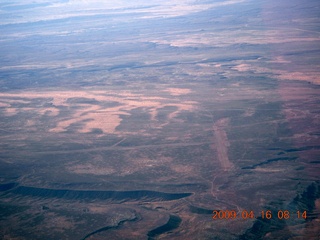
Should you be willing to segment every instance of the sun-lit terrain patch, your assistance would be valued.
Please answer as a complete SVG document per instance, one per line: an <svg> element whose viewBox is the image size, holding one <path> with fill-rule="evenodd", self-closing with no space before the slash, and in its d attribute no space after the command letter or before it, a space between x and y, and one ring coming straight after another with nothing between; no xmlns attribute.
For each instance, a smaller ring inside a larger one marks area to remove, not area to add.
<svg viewBox="0 0 320 240"><path fill-rule="evenodd" d="M154 0L118 1L88 0L7 0L0 3L0 47L0 239L68 239L72 240L133 239L207 240L212 239L242 240L247 239L317 239L319 234L320 164L320 118L319 113L320 63L319 0L273 0Z"/></svg>
<svg viewBox="0 0 320 240"><path fill-rule="evenodd" d="M5 109L7 116L13 116L21 112L31 112L40 115L46 115L52 117L58 117L58 120L54 128L49 129L50 132L64 132L74 124L80 124L77 131L81 133L88 133L95 129L99 129L104 133L114 133L121 122L121 115L130 115L130 111L134 109L143 108L149 113L152 120L156 120L158 109L168 106L175 107L178 109L169 114L168 120L172 119L182 111L191 111L197 103L193 101L186 101L181 103L164 97L144 96L127 92L127 91L118 93L116 97L114 93L99 91L47 91L35 93L31 92L15 93L1 93L0 98L4 107L10 106L11 107ZM21 103L19 99L24 99L24 103L29 104L33 98L41 99L46 104L51 106L49 107L40 106L35 108L25 107L13 108L9 103ZM172 95L178 96L189 93L189 89L170 88L166 90ZM113 107L103 107L109 103L117 105ZM77 98L81 98L81 102L71 102ZM66 109L61 110L62 106Z"/></svg>
<svg viewBox="0 0 320 240"><path fill-rule="evenodd" d="M176 96L178 96L190 93L191 91L190 89L174 88L169 88L165 90L168 91L171 95Z"/></svg>
<svg viewBox="0 0 320 240"><path fill-rule="evenodd" d="M230 145L227 135L224 129L228 126L229 119L225 118L221 119L214 124L213 127L214 134L215 138L215 145L212 147L216 148L217 153L217 157L220 163L223 170L226 171L230 170L233 166L233 165L229 159L228 154L228 148Z"/></svg>

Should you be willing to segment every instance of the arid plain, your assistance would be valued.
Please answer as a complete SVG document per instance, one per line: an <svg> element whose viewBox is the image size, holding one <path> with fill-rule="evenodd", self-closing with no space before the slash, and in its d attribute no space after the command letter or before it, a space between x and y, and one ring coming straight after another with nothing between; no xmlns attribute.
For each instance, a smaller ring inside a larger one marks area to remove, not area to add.
<svg viewBox="0 0 320 240"><path fill-rule="evenodd" d="M247 0L213 1L150 1L105 3L101 1L43 1L7 2L0 5L3 20L1 24L0 109L0 238L5 239L244 239L314 239L319 238L320 190L319 132L320 70L319 47L320 35L317 0L304 3L297 1L251 1Z"/></svg>

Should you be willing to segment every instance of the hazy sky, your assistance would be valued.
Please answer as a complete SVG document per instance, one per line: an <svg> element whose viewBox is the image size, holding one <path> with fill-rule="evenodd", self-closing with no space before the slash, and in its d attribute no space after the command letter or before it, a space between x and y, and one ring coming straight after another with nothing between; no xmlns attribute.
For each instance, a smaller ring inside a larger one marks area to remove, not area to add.
<svg viewBox="0 0 320 240"><path fill-rule="evenodd" d="M46 20L60 19L69 17L80 16L88 16L98 14L109 14L122 12L123 13L141 13L141 18L170 17L185 15L191 13L201 11L210 8L217 7L223 5L235 4L249 0L235 0L215 1L207 2L209 1L189 0L172 0L168 1L154 0L149 1L145 0L130 1L128 0L106 1L98 0L72 0L68 1L56 0L55 1L41 0L36 1L30 0L25 1L13 1L1 3L0 8L1 25L11 23L19 23L34 22Z"/></svg>

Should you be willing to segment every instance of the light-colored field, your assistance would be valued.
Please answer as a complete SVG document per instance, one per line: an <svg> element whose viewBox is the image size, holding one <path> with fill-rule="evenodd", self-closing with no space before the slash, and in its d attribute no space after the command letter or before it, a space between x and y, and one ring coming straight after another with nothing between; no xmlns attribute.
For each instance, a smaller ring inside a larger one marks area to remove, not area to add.
<svg viewBox="0 0 320 240"><path fill-rule="evenodd" d="M168 121L173 120L181 111L191 111L195 106L197 102L189 101L183 102L161 96L144 96L140 94L132 93L127 91L123 91L115 93L110 91L88 91L84 90L68 91L52 91L4 93L0 93L0 102L6 116L13 116L21 112L29 112L39 116L50 116L55 123L55 127L48 129L48 131L56 133L63 132L73 125L77 124L76 130L80 133L88 133L95 129L99 129L104 133L115 133L122 120L121 115L130 115L130 111L134 109L140 108L149 113L151 121L157 121L158 110L168 106L177 108L168 115ZM162 90L176 96L184 95L190 93L191 89L171 88ZM36 99L41 100L43 106L36 106L31 102ZM88 103L78 102L71 101L78 98L84 100L88 100ZM24 106L16 107L22 100L23 99ZM111 103L115 105L111 107L104 106ZM163 122L159 127L164 126Z"/></svg>
<svg viewBox="0 0 320 240"><path fill-rule="evenodd" d="M320 81L319 72L315 71L300 71L292 69L282 69L284 70L275 69L264 67L256 66L256 64L252 63L251 64L245 63L241 63L233 67L234 70L241 72L252 72L256 74L269 74L274 76L280 80L289 80L306 81L311 82L315 84L320 84ZM287 62L284 58L277 56L273 62L281 64L282 63L287 63Z"/></svg>
<svg viewBox="0 0 320 240"><path fill-rule="evenodd" d="M213 127L214 132L215 144L214 148L215 147L217 152L217 156L223 170L226 171L230 170L233 166L233 165L230 161L228 155L228 148L230 145L227 135L224 129L228 125L229 119L225 118L219 120L215 123Z"/></svg>
<svg viewBox="0 0 320 240"><path fill-rule="evenodd" d="M165 91L169 92L171 95L176 96L184 95L190 93L191 91L190 89L180 88L167 88Z"/></svg>

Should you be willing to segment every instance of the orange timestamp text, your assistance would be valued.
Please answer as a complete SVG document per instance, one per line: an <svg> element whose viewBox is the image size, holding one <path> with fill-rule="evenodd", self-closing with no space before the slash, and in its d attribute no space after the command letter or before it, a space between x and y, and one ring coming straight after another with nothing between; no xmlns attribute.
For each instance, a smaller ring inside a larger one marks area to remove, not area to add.
<svg viewBox="0 0 320 240"><path fill-rule="evenodd" d="M244 210L240 211L232 210L213 210L212 214L212 219L216 220L223 219L251 219L259 217L262 219L268 219L277 218L281 220L283 219L286 220L294 217L300 219L300 218L307 219L307 211L301 211L291 212L288 210L281 210L275 211L267 210L263 210L258 213L253 212L255 211L249 210Z"/></svg>

